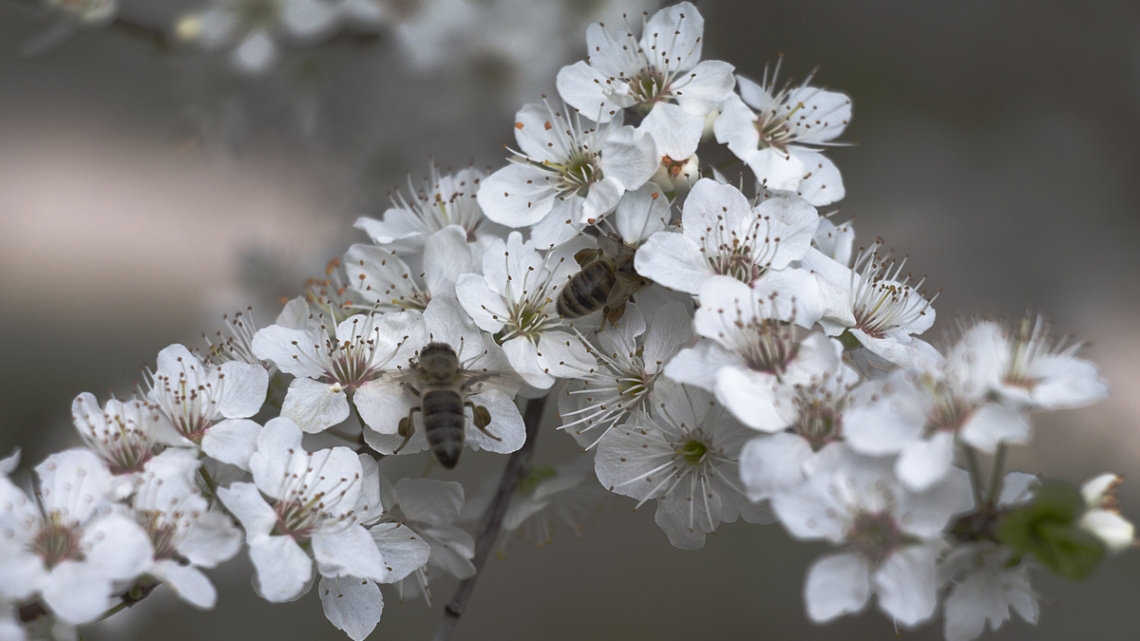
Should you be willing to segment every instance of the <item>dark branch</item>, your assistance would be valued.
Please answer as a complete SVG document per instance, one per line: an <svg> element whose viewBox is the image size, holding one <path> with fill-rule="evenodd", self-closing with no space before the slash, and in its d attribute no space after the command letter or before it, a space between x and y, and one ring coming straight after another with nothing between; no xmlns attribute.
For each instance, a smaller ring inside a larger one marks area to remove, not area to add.
<svg viewBox="0 0 1140 641"><path fill-rule="evenodd" d="M462 615L500 532L505 514L517 484L529 471L536 438L545 403L545 397L529 400L524 411L526 438L524 445L510 456L491 504L482 517L476 543L473 563L476 569L476 574L460 583L451 600L445 608L442 621L433 638L434 641L446 641L450 638Z"/></svg>

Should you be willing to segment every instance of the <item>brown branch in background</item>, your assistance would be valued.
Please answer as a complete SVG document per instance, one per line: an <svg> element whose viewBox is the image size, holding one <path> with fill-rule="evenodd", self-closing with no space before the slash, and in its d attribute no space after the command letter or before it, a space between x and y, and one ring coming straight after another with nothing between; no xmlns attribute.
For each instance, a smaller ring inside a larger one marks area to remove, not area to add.
<svg viewBox="0 0 1140 641"><path fill-rule="evenodd" d="M448 641L465 610L467 603L500 532L507 508L518 482L529 473L530 463L545 402L544 398L528 400L523 416L526 432L526 441L522 447L510 456L493 499L481 520L476 542L473 563L476 569L476 574L460 583L445 609L442 621L434 636L432 641Z"/></svg>

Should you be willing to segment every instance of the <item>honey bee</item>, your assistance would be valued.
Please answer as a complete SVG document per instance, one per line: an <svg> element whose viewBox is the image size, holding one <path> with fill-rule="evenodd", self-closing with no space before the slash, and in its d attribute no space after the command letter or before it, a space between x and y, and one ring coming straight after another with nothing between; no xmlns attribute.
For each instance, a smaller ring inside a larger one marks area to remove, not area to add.
<svg viewBox="0 0 1140 641"><path fill-rule="evenodd" d="M420 400L398 424L398 434L404 438L396 453L406 445L414 432L413 418L416 412L421 412L426 439L434 456L446 469L453 469L457 463L465 442L466 407L472 408L474 426L493 440L502 440L485 429L491 422L490 412L485 408L465 399L473 386L497 374L493 372L474 372L463 369L455 350L448 343L430 342L420 351L418 361L414 363L401 384Z"/></svg>
<svg viewBox="0 0 1140 641"><path fill-rule="evenodd" d="M613 324L623 316L627 300L639 290L649 284L648 280L638 275L634 268L635 249L613 236L600 236L598 240L599 249L583 249L575 254L575 259L583 269L574 275L559 292L556 305L558 313L566 318L579 318L600 309L607 320Z"/></svg>

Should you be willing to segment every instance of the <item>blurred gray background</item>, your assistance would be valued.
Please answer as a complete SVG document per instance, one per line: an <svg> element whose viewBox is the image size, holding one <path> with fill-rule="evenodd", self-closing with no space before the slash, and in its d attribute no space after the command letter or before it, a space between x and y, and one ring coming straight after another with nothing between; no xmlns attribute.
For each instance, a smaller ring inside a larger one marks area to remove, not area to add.
<svg viewBox="0 0 1140 641"><path fill-rule="evenodd" d="M275 75L235 87L194 55L156 53L146 42L115 32L83 33L42 56L18 58L19 44L45 27L10 0L0 0L0 455L20 444L26 465L78 442L69 419L70 400L81 391L128 396L141 366L171 341L198 345L200 333L218 328L221 315L254 304L261 324L271 321L275 304L363 235L350 228L357 215L382 213L390 187L427 172L429 154L444 165L499 163L516 107L551 90L499 53L464 50L435 71L408 71L391 40L346 41L289 55ZM785 72L799 78L820 64L819 82L852 95L855 115L844 139L859 145L831 151L848 187L840 218L854 216L860 244L882 235L940 295L934 337L971 313L1019 316L1030 304L1092 344L1085 352L1112 384L1113 397L1094 407L1040 417L1033 445L1013 451L1011 465L1078 482L1106 469L1126 475L1120 506L1135 521L1140 514L1140 214L1140 3L1121 1L814 2L699 2L706 21L705 58L725 59L753 78L782 52ZM545 550L514 544L503 562L492 558L456 638L631 639L890 639L897 633L877 612L820 627L807 623L800 594L806 567L826 546L793 544L780 528L725 524L700 552L675 551L654 524L650 508L634 513L625 502L595 515L579 541L564 531ZM213 575L221 593L216 612L198 612L161 593L90 631L89 639L346 638L327 623L312 592L294 605L269 605L252 595L245 554ZM989 639L1133 639L1140 620L1140 556L1135 550L1110 563L1084 585L1038 580L1044 606L1038 628L1015 620ZM430 611L418 600L398 605L392 592L375 638L429 638L452 587L444 582ZM525 11L495 17L497 46L535 47L533 25L511 23ZM160 26L187 3L125 2L124 16ZM542 50L553 70L584 55L584 37ZM544 432L541 450L573 450L565 435ZM903 637L941 639L940 619Z"/></svg>

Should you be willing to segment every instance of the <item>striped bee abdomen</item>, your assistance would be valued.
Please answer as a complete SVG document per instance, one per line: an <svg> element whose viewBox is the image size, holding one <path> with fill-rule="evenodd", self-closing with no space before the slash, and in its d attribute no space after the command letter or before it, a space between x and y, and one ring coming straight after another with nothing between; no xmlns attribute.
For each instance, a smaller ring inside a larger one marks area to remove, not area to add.
<svg viewBox="0 0 1140 641"><path fill-rule="evenodd" d="M616 282L616 276L612 266L607 261L595 261L585 266L582 271L572 277L560 291L557 301L557 312L565 318L577 318L602 308L606 303Z"/></svg>
<svg viewBox="0 0 1140 641"><path fill-rule="evenodd" d="M466 420L463 395L453 390L428 390L422 394L421 403L425 437L434 455L445 468L451 469L456 466L464 445Z"/></svg>

